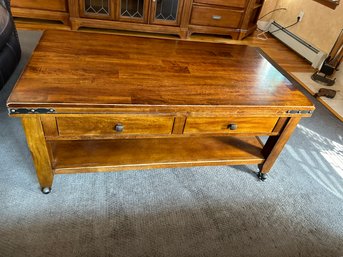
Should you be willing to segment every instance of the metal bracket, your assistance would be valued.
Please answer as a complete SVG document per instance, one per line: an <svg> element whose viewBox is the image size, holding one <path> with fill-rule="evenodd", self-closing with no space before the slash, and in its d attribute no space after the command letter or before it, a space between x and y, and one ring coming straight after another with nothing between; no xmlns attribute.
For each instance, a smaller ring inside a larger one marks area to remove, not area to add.
<svg viewBox="0 0 343 257"><path fill-rule="evenodd" d="M287 113L292 114L311 114L314 112L311 110L288 110Z"/></svg>
<svg viewBox="0 0 343 257"><path fill-rule="evenodd" d="M11 108L7 111L9 111L9 114L45 114L54 113L56 112L55 109L49 108L21 108L13 109L15 108Z"/></svg>

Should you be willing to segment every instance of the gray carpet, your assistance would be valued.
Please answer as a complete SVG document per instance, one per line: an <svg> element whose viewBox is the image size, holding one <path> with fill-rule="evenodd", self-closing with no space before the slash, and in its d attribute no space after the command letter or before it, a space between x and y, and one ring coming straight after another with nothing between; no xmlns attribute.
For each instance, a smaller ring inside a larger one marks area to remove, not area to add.
<svg viewBox="0 0 343 257"><path fill-rule="evenodd" d="M111 256L126 257L161 256L165 257L186 256L208 257L219 256L343 256L343 124L312 98L317 108L312 118L303 119L275 165L266 182L259 182L254 174L257 170L256 166L218 167L200 167L177 169L163 169L90 174L56 175L52 194L44 195L40 192L31 158L19 119L9 118L5 108L5 102L15 82L26 63L41 33L27 31L19 33L23 49L23 59L12 78L1 92L0 135L0 257L25 256Z"/></svg>

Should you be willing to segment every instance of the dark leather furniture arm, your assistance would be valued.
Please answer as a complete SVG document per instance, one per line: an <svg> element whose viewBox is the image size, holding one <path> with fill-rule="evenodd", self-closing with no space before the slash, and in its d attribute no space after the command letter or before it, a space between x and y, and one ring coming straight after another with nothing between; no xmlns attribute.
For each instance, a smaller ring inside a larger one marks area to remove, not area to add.
<svg viewBox="0 0 343 257"><path fill-rule="evenodd" d="M9 0L0 0L0 89L2 88L13 72L20 60L21 56L21 50L17 32L14 24L10 9L10 4Z"/></svg>

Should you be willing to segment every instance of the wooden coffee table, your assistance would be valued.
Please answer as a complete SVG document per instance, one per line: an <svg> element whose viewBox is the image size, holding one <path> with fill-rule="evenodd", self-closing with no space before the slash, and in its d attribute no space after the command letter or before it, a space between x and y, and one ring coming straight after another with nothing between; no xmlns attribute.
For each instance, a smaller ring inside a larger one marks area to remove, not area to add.
<svg viewBox="0 0 343 257"><path fill-rule="evenodd" d="M153 168L210 165L228 165L259 164L258 177L263 180L302 117L310 117L314 108L313 104L296 88L297 84L291 77L259 49L247 46L197 42L60 31L46 31L33 54L32 58L14 89L7 103L10 116L22 118L28 144L32 154L39 182L44 194L50 192L54 175L64 173L112 171ZM258 136L270 136L265 145L259 140Z"/></svg>

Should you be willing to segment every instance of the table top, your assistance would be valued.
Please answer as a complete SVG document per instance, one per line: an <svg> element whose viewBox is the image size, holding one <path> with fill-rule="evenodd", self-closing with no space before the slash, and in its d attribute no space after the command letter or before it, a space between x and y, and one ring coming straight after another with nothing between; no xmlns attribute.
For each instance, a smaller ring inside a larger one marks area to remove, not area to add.
<svg viewBox="0 0 343 257"><path fill-rule="evenodd" d="M60 107L58 106L81 107L91 106L100 107L108 107L120 105L184 105L243 106L310 107L314 105L297 89L296 82L285 72L258 48L241 45L197 42L169 39L160 39L92 33L63 31L45 31L29 63L8 100L8 107L43 106Z"/></svg>

